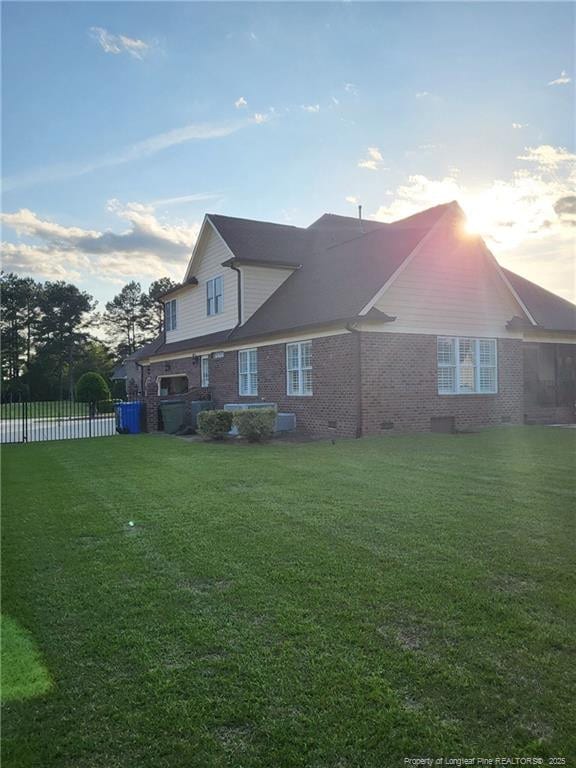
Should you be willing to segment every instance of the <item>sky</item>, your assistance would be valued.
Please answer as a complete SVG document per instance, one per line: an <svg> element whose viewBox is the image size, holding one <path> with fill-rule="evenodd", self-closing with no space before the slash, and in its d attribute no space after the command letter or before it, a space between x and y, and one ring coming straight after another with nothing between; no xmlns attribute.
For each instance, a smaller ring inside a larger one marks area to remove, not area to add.
<svg viewBox="0 0 576 768"><path fill-rule="evenodd" d="M139 280L144 287L164 274L181 281L204 215L208 212L306 226L325 212L355 216L361 203L364 217L390 221L439 203L458 200L468 215L470 229L481 233L500 263L566 298L575 300L576 178L574 136L574 6L569 3L398 3L6 2L2 4L2 268L44 280L71 280L105 304L128 280Z"/></svg>

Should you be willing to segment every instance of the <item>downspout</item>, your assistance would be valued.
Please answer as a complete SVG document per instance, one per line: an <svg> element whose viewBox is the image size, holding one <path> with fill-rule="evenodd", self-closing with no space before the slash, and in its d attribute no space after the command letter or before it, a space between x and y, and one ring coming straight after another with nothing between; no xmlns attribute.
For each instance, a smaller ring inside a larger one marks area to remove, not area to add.
<svg viewBox="0 0 576 768"><path fill-rule="evenodd" d="M237 295L238 317L236 325L233 327L227 337L229 339L236 330L241 326L242 322L242 295L241 274L241 270L232 262L227 265L237 273Z"/></svg>
<svg viewBox="0 0 576 768"><path fill-rule="evenodd" d="M346 324L346 329L355 335L356 341L356 369L357 391L357 401L356 405L357 409L357 413L356 438L361 438L363 435L363 426L362 422L363 414L363 402L362 389L363 385L362 376L361 336L361 333L353 323Z"/></svg>

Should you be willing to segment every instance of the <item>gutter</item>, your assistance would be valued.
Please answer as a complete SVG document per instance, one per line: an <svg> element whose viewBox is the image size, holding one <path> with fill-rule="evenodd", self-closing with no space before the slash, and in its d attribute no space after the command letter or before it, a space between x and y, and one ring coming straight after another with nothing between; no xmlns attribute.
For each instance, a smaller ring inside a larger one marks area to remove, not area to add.
<svg viewBox="0 0 576 768"><path fill-rule="evenodd" d="M357 390L357 401L356 405L357 411L357 415L356 438L360 439L363 435L363 426L362 422L363 414L363 392L361 342L361 333L357 327L357 323L347 323L345 327L349 331L356 337L356 368Z"/></svg>
<svg viewBox="0 0 576 768"><path fill-rule="evenodd" d="M237 295L238 317L236 325L232 329L227 337L227 341L242 324L242 296L241 271L232 260L222 263L226 266L233 270L237 273Z"/></svg>

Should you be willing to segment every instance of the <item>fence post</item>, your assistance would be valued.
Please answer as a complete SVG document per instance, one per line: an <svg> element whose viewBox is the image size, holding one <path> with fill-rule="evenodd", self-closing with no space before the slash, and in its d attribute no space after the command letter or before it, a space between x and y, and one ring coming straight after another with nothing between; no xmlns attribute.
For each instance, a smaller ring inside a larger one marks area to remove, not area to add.
<svg viewBox="0 0 576 768"><path fill-rule="evenodd" d="M28 400L23 400L22 403L22 442L26 443L28 440Z"/></svg>

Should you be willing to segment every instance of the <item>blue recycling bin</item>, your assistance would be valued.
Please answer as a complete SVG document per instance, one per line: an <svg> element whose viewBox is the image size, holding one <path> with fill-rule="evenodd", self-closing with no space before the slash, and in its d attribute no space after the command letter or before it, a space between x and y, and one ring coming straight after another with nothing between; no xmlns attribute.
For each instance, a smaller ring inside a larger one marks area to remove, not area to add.
<svg viewBox="0 0 576 768"><path fill-rule="evenodd" d="M141 433L141 416L143 403L138 401L134 402L120 403L116 405L116 411L117 431L121 433L136 434Z"/></svg>

